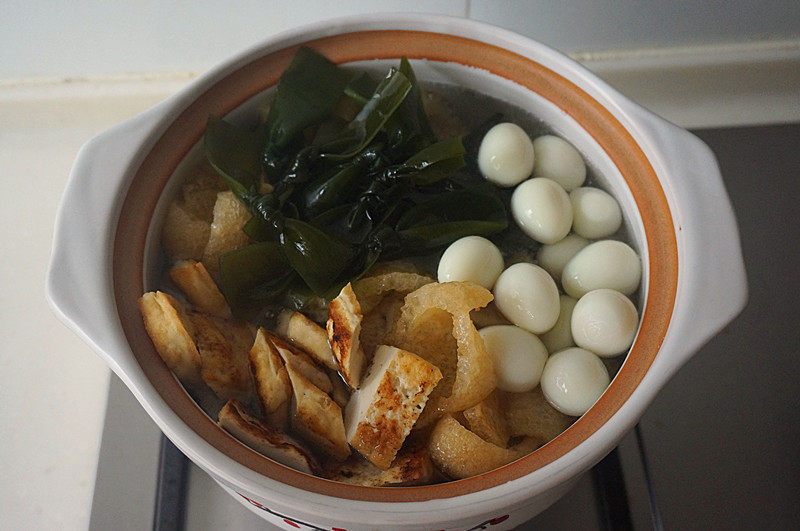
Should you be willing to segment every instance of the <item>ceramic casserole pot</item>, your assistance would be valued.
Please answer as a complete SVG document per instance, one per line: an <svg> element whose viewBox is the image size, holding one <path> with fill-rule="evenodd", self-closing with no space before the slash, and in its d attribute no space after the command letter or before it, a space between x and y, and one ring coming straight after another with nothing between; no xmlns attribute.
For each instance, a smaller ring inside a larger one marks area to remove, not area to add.
<svg viewBox="0 0 800 531"><path fill-rule="evenodd" d="M370 528L435 529L506 528L530 519L567 491L577 477L605 456L637 421L663 385L697 349L738 314L746 301L746 283L735 219L713 154L698 138L635 105L575 62L539 43L496 27L461 19L423 15L377 15L338 20L281 34L228 60L154 108L92 139L78 154L58 215L47 289L49 301L57 316L89 344L124 382L166 435L189 457L242 503L272 522L287 528L357 529ZM183 158L201 139L209 113L237 120L268 94L300 45L311 47L337 63L380 68L409 56L419 79L460 85L510 102L533 113L579 149L605 189L618 198L633 245L642 257L644 274L640 291L641 323L635 342L613 382L593 407L557 438L523 459L477 477L433 486L382 488L343 485L297 472L267 459L229 436L197 406L159 357L146 335L136 302L143 292L157 287L158 248L162 219Z"/></svg>

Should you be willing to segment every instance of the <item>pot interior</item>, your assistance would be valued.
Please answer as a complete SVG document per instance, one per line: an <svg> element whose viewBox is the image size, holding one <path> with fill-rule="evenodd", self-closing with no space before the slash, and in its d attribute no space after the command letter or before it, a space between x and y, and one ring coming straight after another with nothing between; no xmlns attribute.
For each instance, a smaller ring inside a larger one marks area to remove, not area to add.
<svg viewBox="0 0 800 531"><path fill-rule="evenodd" d="M417 501L461 495L511 481L539 469L567 453L590 436L619 409L640 382L655 357L668 327L677 285L677 252L672 220L662 188L642 149L613 115L579 87L535 61L500 48L469 39L436 33L390 30L341 34L304 43L340 64L382 72L404 54L413 60L416 74L422 81L457 85L504 100L537 116L555 133L569 140L583 155L597 183L617 198L623 210L626 233L643 260L643 278L638 307L642 310L639 333L625 361L609 388L593 407L553 441L514 463L474 478L431 486L387 489L344 485L303 474L278 464L249 449L219 428L185 392L155 351L143 327L135 302L143 292L160 285L159 241L164 212L186 170L187 154L198 149L208 114L213 113L238 122L249 120L256 106L271 95L278 78L294 54L295 47L266 51L206 89L178 115L152 148L137 171L123 205L115 240L113 280L120 318L134 354L155 389L189 428L195 431L215 449L256 472L292 486L341 498L381 501Z"/></svg>

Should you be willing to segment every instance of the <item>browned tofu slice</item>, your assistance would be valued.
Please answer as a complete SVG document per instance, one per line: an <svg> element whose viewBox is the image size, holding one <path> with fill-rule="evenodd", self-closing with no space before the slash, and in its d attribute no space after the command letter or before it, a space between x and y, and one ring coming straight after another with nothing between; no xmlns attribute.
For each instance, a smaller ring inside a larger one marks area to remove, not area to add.
<svg viewBox="0 0 800 531"><path fill-rule="evenodd" d="M333 389L329 394L340 407L344 408L349 400L352 392L342 379L338 372L330 372L329 374Z"/></svg>
<svg viewBox="0 0 800 531"><path fill-rule="evenodd" d="M314 456L299 443L287 435L265 423L249 415L238 401L230 399L221 410L218 417L220 426L240 441L254 450L275 461L291 468L310 474L320 474L320 467Z"/></svg>
<svg viewBox="0 0 800 531"><path fill-rule="evenodd" d="M329 317L327 325L328 340L339 365L339 369L346 383L353 389L358 389L366 359L360 344L359 338L361 327L362 315L360 306L350 283L348 283L336 298L329 303Z"/></svg>
<svg viewBox="0 0 800 531"><path fill-rule="evenodd" d="M354 454L345 461L329 468L327 472L328 479L354 485L379 487L386 486L412 486L429 484L433 481L436 472L426 446L418 446L415 448L401 449L388 469L384 470L374 465L358 454Z"/></svg>
<svg viewBox="0 0 800 531"><path fill-rule="evenodd" d="M328 336L326 330L300 312L286 310L279 315L276 333L309 355L317 362L333 370L338 370L339 365L328 343Z"/></svg>
<svg viewBox="0 0 800 531"><path fill-rule="evenodd" d="M201 312L223 318L231 318L231 311L224 297L216 284L202 263L191 260L177 262L170 270L169 274L174 283L184 292L188 300Z"/></svg>
<svg viewBox="0 0 800 531"><path fill-rule="evenodd" d="M360 389L353 394L345 410L345 421L347 441L372 463L385 470L389 467L424 407L430 393L442 377L439 369L418 356L395 347L381 345L376 350L374 359Z"/></svg>
<svg viewBox="0 0 800 531"><path fill-rule="evenodd" d="M462 411L470 430L485 440L501 447L506 447L509 437L509 430L506 421L504 411L502 410L497 390L482 401L475 405Z"/></svg>
<svg viewBox="0 0 800 531"><path fill-rule="evenodd" d="M345 439L345 433L341 408L324 392L291 365L287 363L286 367L292 384L293 392L291 415L291 425L294 432L330 458L340 461L345 459L352 453Z"/></svg>
<svg viewBox="0 0 800 531"><path fill-rule="evenodd" d="M333 389L331 381L329 377L324 370L319 367L306 353L290 345L273 334L265 331L265 335L270 341L283 361L286 366L291 365L294 369L302 374L314 384L325 392L330 393Z"/></svg>
<svg viewBox="0 0 800 531"><path fill-rule="evenodd" d="M192 336L192 326L182 306L171 296L159 291L145 293L138 302L146 330L152 341L156 350L166 364L182 383L189 384L196 384L201 382L201 358Z"/></svg>
<svg viewBox="0 0 800 531"><path fill-rule="evenodd" d="M284 363L272 343L268 340L264 330L259 328L254 343L249 353L250 366L255 380L255 390L265 416L271 425L284 430L288 423L288 417L292 394L291 385Z"/></svg>
<svg viewBox="0 0 800 531"><path fill-rule="evenodd" d="M248 404L253 396L254 386L249 364L249 353L253 340L251 332L245 324L216 318L197 313L188 313L193 326L195 343L200 354L202 378L218 397L224 400L235 399Z"/></svg>

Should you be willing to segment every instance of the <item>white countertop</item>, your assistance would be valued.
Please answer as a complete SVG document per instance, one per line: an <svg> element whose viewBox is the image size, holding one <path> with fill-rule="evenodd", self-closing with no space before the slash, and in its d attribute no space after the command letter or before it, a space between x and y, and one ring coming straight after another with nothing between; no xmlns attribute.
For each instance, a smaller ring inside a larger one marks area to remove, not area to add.
<svg viewBox="0 0 800 531"><path fill-rule="evenodd" d="M99 445L110 373L105 364L51 314L44 297L45 274L50 252L55 214L74 158L80 146L96 134L145 109L167 96L175 87L166 83L160 91L137 90L137 94L100 95L114 91L71 87L35 87L0 90L0 215L2 260L0 274L2 298L0 302L0 430L0 528L85 529L88 525Z"/></svg>
<svg viewBox="0 0 800 531"><path fill-rule="evenodd" d="M35 529L85 529L88 525L110 373L101 360L51 315L44 298L45 272L50 250L55 213L74 157L81 145L96 134L155 104L184 84L192 74L177 74L78 82L0 84L0 226L4 227L0 239L5 259L0 266L3 296L0 303L0 470L0 527ZM800 70L796 46L788 51L773 48L752 50L735 61L717 62L713 70L690 54L669 56L661 62L637 62L637 56L583 58L614 86L678 124L692 127L800 121ZM729 52L711 49L718 59Z"/></svg>

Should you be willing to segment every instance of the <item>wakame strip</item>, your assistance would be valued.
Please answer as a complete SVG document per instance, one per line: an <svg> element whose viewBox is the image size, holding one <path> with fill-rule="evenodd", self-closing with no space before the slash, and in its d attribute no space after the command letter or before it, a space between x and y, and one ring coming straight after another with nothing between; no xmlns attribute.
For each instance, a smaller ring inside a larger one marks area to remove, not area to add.
<svg viewBox="0 0 800 531"><path fill-rule="evenodd" d="M261 152L264 140L263 131L252 132L243 130L211 114L208 119L203 139L205 153L209 161L237 197L243 199L259 181L261 174Z"/></svg>
<svg viewBox="0 0 800 531"><path fill-rule="evenodd" d="M464 166L465 150L461 137L436 141L422 103L422 93L409 61L405 58L377 84L366 74L355 75L309 49L301 47L279 81L266 123L249 131L211 116L204 140L207 158L252 215L243 230L255 243L220 257L221 286L232 307L243 308L292 299L299 305L315 296L331 300L346 283L356 279L380 259L428 252L468 234L493 234L507 227L505 206L493 192L477 189L465 189L462 178L453 174ZM340 101L361 107L352 120L343 119ZM263 190L264 179L273 187Z"/></svg>
<svg viewBox="0 0 800 531"><path fill-rule="evenodd" d="M362 151L381 129L389 118L397 109L411 89L411 85L407 78L397 70L391 69L359 113L342 131L336 138L321 147L321 152L331 160L349 159Z"/></svg>
<svg viewBox="0 0 800 531"><path fill-rule="evenodd" d="M319 122L329 115L349 82L351 75L323 56L305 47L300 47L291 63L279 80L275 98L270 108L266 124L269 149L275 152L283 150L306 128Z"/></svg>

